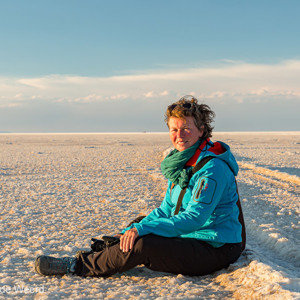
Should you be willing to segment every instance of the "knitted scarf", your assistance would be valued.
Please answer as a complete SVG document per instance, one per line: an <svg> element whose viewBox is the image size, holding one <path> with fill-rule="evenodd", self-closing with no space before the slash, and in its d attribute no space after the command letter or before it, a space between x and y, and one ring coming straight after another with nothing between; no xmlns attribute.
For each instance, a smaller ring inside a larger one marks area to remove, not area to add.
<svg viewBox="0 0 300 300"><path fill-rule="evenodd" d="M187 149L182 151L179 151L175 149L170 152L162 162L161 165L162 174L173 183L176 185L178 184L183 190L188 184L192 170L192 168L186 169L184 168L186 164L189 160L195 153L197 149L204 140L198 140L194 145Z"/></svg>

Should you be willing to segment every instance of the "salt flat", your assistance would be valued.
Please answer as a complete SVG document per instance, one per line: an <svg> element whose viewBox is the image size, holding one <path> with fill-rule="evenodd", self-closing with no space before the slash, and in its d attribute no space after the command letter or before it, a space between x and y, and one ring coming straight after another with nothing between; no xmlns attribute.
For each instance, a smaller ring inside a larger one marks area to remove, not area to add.
<svg viewBox="0 0 300 300"><path fill-rule="evenodd" d="M45 254L59 257L75 255L76 251L90 248L90 238L117 233L134 217L148 213L161 203L167 182L160 173L160 164L165 150L172 147L167 134L144 133L134 134L42 134L36 135L0 134L0 175L1 179L0 192L1 209L0 214L0 299L14 298L21 299L191 299L300 299L300 241L299 237L300 191L300 132L284 133L215 133L212 141L221 140L229 144L239 163L240 172L237 178L244 211L248 237L246 250L237 262L226 269L207 276L193 277L153 272L141 266L125 273L106 278L82 278L74 276L52 277L42 277L34 272L34 260L37 255Z"/></svg>

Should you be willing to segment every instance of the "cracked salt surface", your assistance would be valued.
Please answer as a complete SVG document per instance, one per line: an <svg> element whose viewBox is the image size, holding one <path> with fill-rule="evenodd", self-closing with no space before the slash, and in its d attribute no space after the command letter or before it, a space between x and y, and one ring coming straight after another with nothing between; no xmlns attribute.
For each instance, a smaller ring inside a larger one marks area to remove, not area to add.
<svg viewBox="0 0 300 300"><path fill-rule="evenodd" d="M167 134L90 134L0 135L0 199L1 203L0 220L0 299L201 299L300 299L300 253L299 230L300 222L299 189L300 171L299 166L300 144L300 132L288 133L215 133L213 139L227 142L236 156L240 167L240 172L237 179L245 217L248 237L246 250L239 260L228 268L207 276L193 277L154 272L140 266L125 273L106 278L82 278L74 276L52 277L43 277L35 273L33 268L35 256L43 254L60 257L74 255L76 251L90 248L90 237L113 234L119 231L136 216L148 213L161 203L167 182L160 173L160 163L164 152L172 146Z"/></svg>

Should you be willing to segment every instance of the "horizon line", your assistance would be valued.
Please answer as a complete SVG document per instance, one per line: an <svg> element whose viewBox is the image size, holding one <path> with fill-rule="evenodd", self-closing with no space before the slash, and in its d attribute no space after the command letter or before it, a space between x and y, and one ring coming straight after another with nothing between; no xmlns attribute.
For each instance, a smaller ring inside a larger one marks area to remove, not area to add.
<svg viewBox="0 0 300 300"><path fill-rule="evenodd" d="M139 131L135 132L134 131L130 132L0 132L0 135L83 135L88 134L86 135L106 134L169 134L169 132L167 131ZM212 135L217 134L247 134L262 133L266 134L267 133L275 133L279 134L288 133L293 133L300 134L300 130L290 131L277 131L273 130L275 131L216 131L212 133Z"/></svg>

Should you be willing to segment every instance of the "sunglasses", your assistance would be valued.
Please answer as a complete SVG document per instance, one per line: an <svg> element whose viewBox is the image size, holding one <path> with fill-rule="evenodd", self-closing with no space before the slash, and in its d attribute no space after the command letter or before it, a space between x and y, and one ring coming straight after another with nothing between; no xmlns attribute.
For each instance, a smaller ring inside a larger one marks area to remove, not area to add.
<svg viewBox="0 0 300 300"><path fill-rule="evenodd" d="M184 108L189 109L191 108L193 104L191 103L184 103L182 104L173 104L169 106L168 105L168 109L171 113L177 106L180 106Z"/></svg>

